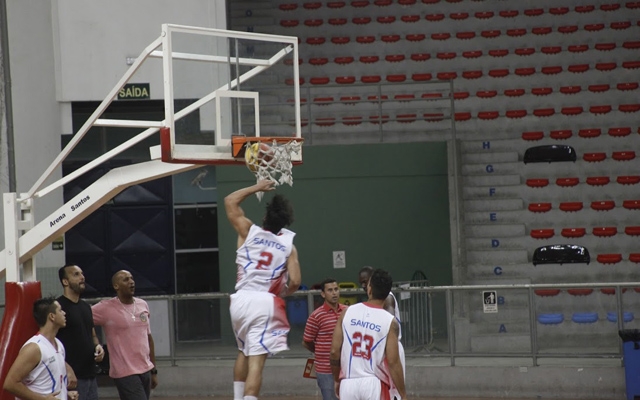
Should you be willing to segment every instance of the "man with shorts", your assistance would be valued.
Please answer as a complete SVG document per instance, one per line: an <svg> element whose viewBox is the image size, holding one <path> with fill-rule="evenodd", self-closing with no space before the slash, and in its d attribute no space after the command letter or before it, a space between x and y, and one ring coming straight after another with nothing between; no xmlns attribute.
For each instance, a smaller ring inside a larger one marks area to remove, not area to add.
<svg viewBox="0 0 640 400"><path fill-rule="evenodd" d="M256 400L261 388L262 373L267 356L288 349L287 337L290 327L286 316L285 301L281 298L296 292L301 282L301 274L297 251L293 243L295 233L285 228L293 222L293 211L289 202L282 195L275 195L267 205L266 213L262 221L262 227L255 225L245 215L240 205L246 198L259 192L274 191L274 181L262 180L255 185L238 190L228 195L224 200L227 217L238 235L236 260L237 272L236 292L230 297L230 313L239 351L234 368L234 400Z"/></svg>
<svg viewBox="0 0 640 400"><path fill-rule="evenodd" d="M334 331L330 359L337 394L341 399L356 400L388 400L391 386L395 386L402 399L406 399L404 376L398 350L399 324L392 315L383 309L383 305L391 290L392 278L388 272L378 269L372 273L367 286L368 301L351 306L341 315Z"/></svg>
<svg viewBox="0 0 640 400"><path fill-rule="evenodd" d="M57 299L66 315L66 326L60 329L57 334L57 338L62 342L66 350L66 361L73 369L78 379L77 390L82 400L98 400L98 391L96 375L96 363L103 361L104 351L98 340L94 326L91 306L79 297L85 290L85 279L82 269L73 264L68 264L59 269L59 279L63 287L63 295Z"/></svg>
<svg viewBox="0 0 640 400"><path fill-rule="evenodd" d="M395 317L399 325L400 329L398 336L399 343L398 343L400 358L402 366L403 374L406 378L406 372L405 351L401 341L402 335L400 313L397 300L394 294L390 292L384 303L383 308ZM364 266L359 273L359 281L362 287L366 292L366 287L373 270L372 266ZM395 398L400 399L400 396L395 388L392 386L390 396L391 400Z"/></svg>
<svg viewBox="0 0 640 400"><path fill-rule="evenodd" d="M337 400L335 393L331 368L329 360L333 332L341 313L348 307L339 303L340 290L336 280L331 278L327 278L321 284L321 295L325 302L319 307L308 317L305 328L302 345L307 349L315 354L315 359L314 363L316 371L317 383L322 395L323 400Z"/></svg>
<svg viewBox="0 0 640 400"><path fill-rule="evenodd" d="M78 392L67 389L75 387L76 379L72 369L65 361L65 349L62 343L56 337L58 330L66 325L65 313L58 302L52 297L39 299L35 302L33 308L33 315L39 327L39 332L24 344L6 376L3 388L20 399L27 400L33 399L58 400L78 400Z"/></svg>
<svg viewBox="0 0 640 400"><path fill-rule="evenodd" d="M106 335L107 347L109 355L109 375L114 381L121 400L149 400L152 390L159 384L155 362L154 342L150 329L150 314L147 302L134 296L135 290L135 282L131 273L125 269L115 273L112 278L112 284L117 295L113 298L101 301L92 307L93 317L95 325L102 326Z"/></svg>

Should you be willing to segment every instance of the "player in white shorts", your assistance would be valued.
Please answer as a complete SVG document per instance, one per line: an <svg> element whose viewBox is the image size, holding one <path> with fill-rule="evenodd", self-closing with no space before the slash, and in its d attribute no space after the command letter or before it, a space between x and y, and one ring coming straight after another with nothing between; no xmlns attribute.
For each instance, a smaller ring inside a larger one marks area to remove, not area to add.
<svg viewBox="0 0 640 400"><path fill-rule="evenodd" d="M382 307L391 290L392 279L388 272L378 269L372 273L367 286L368 301L351 306L341 315L334 331L330 359L337 393L342 400L389 400L391 385L395 386L401 398L406 399L404 376L398 350L398 342L399 325L393 316Z"/></svg>
<svg viewBox="0 0 640 400"><path fill-rule="evenodd" d="M398 341L399 353L402 365L403 375L406 380L406 371L405 352L401 340L402 337L400 313L397 300L394 294L390 292L384 303L383 308L394 316L399 325L400 328L398 336ZM359 280L362 288L366 291L366 286L373 271L373 268L369 266L364 266L359 272ZM395 387L392 387L390 391L390 400L402 398Z"/></svg>
<svg viewBox="0 0 640 400"><path fill-rule="evenodd" d="M230 306L230 313L239 351L234 368L234 400L256 400L261 387L262 373L267 356L288 349L287 338L290 327L286 316L285 303L282 298L295 292L301 283L301 274L297 251L293 243L295 233L285 228L293 222L293 211L288 201L280 195L275 195L268 204L261 228L255 225L245 215L239 204L248 197L256 193L274 190L273 181L263 180L254 185L231 193L225 199L225 207L228 219L238 234L238 247L236 257L237 270L236 293L231 295Z"/></svg>

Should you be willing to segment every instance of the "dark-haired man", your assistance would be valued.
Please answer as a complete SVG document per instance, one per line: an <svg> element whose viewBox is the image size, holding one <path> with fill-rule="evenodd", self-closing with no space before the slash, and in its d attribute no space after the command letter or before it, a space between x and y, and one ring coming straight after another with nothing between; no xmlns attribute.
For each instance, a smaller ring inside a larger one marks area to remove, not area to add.
<svg viewBox="0 0 640 400"><path fill-rule="evenodd" d="M237 268L236 293L231 295L230 308L231 319L239 350L234 369L234 400L255 400L259 394L264 366L267 356L288 349L287 336L290 328L286 315L285 303L282 298L295 292L301 283L301 274L297 251L293 243L295 233L285 228L293 222L293 210L289 202L281 195L275 195L267 205L261 228L255 225L245 215L239 204L253 194L274 190L274 181L262 180L254 185L236 191L228 195L224 201L227 217L238 235L236 260Z"/></svg>
<svg viewBox="0 0 640 400"><path fill-rule="evenodd" d="M20 399L25 400L43 399L48 400L78 400L78 392L66 390L75 386L75 376L72 369L65 361L65 349L63 345L56 337L58 330L66 325L65 313L53 296L37 300L33 307L33 315L39 327L38 333L27 341L21 349L16 359L6 375L3 388ZM68 385L73 381L74 385Z"/></svg>
<svg viewBox="0 0 640 400"><path fill-rule="evenodd" d="M58 270L59 279L63 287L63 295L57 299L66 315L66 326L60 329L57 334L57 338L62 342L66 350L66 361L73 369L78 380L77 389L81 400L98 400L98 392L95 367L96 362L101 362L104 356L104 351L98 340L94 326L91 306L79 297L85 291L85 280L82 269L73 264L68 264Z"/></svg>
<svg viewBox="0 0 640 400"><path fill-rule="evenodd" d="M319 307L308 317L305 327L302 346L315 354L315 364L317 383L324 400L337 400L335 393L331 368L329 360L333 332L340 315L348 306L339 303L340 290L336 280L331 278L327 278L321 284L321 295L325 302Z"/></svg>
<svg viewBox="0 0 640 400"><path fill-rule="evenodd" d="M383 305L391 290L392 279L389 273L377 268L372 273L367 286L368 301L350 306L341 316L334 330L330 358L336 391L340 399L364 400L388 398L390 388L394 385L402 399L406 398L404 376L398 350L398 341L399 325L394 316L383 309Z"/></svg>

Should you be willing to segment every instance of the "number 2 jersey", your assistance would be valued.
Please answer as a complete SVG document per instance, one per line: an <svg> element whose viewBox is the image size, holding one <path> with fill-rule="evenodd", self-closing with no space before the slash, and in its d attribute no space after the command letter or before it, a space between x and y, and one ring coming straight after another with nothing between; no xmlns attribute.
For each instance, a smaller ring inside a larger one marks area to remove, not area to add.
<svg viewBox="0 0 640 400"><path fill-rule="evenodd" d="M252 225L245 241L242 246L238 248L236 256L237 274L236 291L243 290L265 292L269 292L277 296L281 293L287 281L287 262L292 250L295 233L283 228L277 235L256 225Z"/></svg>
<svg viewBox="0 0 640 400"><path fill-rule="evenodd" d="M341 379L345 379L369 377L376 377L387 385L392 384L385 357L386 341L394 316L382 308L365 302L350 306L345 313L342 324L344 339L341 354L341 370L340 375Z"/></svg>

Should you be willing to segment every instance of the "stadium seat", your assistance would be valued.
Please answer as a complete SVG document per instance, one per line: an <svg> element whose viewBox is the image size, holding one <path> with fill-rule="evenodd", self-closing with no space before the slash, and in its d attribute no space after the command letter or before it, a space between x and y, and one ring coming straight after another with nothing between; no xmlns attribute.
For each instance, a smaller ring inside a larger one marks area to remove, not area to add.
<svg viewBox="0 0 640 400"><path fill-rule="evenodd" d="M605 28L605 24L601 23L596 23L598 24L587 24L584 26L584 30L586 31L593 32L602 30Z"/></svg>
<svg viewBox="0 0 640 400"><path fill-rule="evenodd" d="M321 8L322 4L321 2L305 2L307 3L303 3L303 8L308 9L317 9Z"/></svg>
<svg viewBox="0 0 640 400"><path fill-rule="evenodd" d="M444 114L442 113L424 113L423 116L424 120L428 122L433 122L442 121L444 118Z"/></svg>
<svg viewBox="0 0 640 400"><path fill-rule="evenodd" d="M543 297L550 297L558 295L562 291L559 289L537 289L533 292L537 295Z"/></svg>
<svg viewBox="0 0 640 400"><path fill-rule="evenodd" d="M590 112L594 114L604 114L609 113L612 109L613 108L609 105L601 105L597 106L591 106L589 109Z"/></svg>
<svg viewBox="0 0 640 400"><path fill-rule="evenodd" d="M517 97L521 96L525 94L525 89L507 89L503 92L505 96L512 97Z"/></svg>
<svg viewBox="0 0 640 400"><path fill-rule="evenodd" d="M369 117L370 122L376 124L382 123L383 124L389 121L389 116L387 115L377 116L379 115L375 115Z"/></svg>
<svg viewBox="0 0 640 400"><path fill-rule="evenodd" d="M342 8L347 4L343 1L329 1L331 2L327 2L327 7L333 9L337 9Z"/></svg>
<svg viewBox="0 0 640 400"><path fill-rule="evenodd" d="M411 54L410 58L415 61L425 61L429 59L430 58L430 54L428 53L414 53L412 54Z"/></svg>
<svg viewBox="0 0 640 400"><path fill-rule="evenodd" d="M416 74L412 74L411 79L414 81L428 81L432 79L432 74L428 73L414 73Z"/></svg>
<svg viewBox="0 0 640 400"><path fill-rule="evenodd" d="M408 123L415 122L417 117L417 115L413 113L408 113L410 114L400 114L396 115L396 120L401 123Z"/></svg>
<svg viewBox="0 0 640 400"><path fill-rule="evenodd" d="M501 78L506 76L509 75L509 69L493 69L488 72L489 77L490 76L496 78Z"/></svg>
<svg viewBox="0 0 640 400"><path fill-rule="evenodd" d="M356 18L352 18L352 23L358 25L365 25L370 23L372 19L369 17L354 17Z"/></svg>
<svg viewBox="0 0 640 400"><path fill-rule="evenodd" d="M361 44L369 44L375 42L375 36L357 36L355 41Z"/></svg>
<svg viewBox="0 0 640 400"><path fill-rule="evenodd" d="M345 18L329 18L328 21L329 24L332 25L338 26L347 24L348 20Z"/></svg>
<svg viewBox="0 0 640 400"><path fill-rule="evenodd" d="M622 261L622 255L620 254L598 254L597 257L597 261L602 264L614 264L618 263Z"/></svg>
<svg viewBox="0 0 640 400"><path fill-rule="evenodd" d="M559 204L559 209L566 212L574 212L579 211L583 209L583 203L581 202L563 202Z"/></svg>
<svg viewBox="0 0 640 400"><path fill-rule="evenodd" d="M597 93L604 92L608 91L610 89L610 85L608 84L598 84L596 85L590 85L588 86L588 90L591 92Z"/></svg>
<svg viewBox="0 0 640 400"><path fill-rule="evenodd" d="M549 13L553 15L563 15L568 13L569 12L569 8L567 7L553 7L549 9Z"/></svg>
<svg viewBox="0 0 640 400"><path fill-rule="evenodd" d="M399 41L401 38L401 36L396 34L392 35L383 35L382 34L381 39L383 42L392 43Z"/></svg>
<svg viewBox="0 0 640 400"><path fill-rule="evenodd" d="M331 117L323 117L321 118L316 118L314 122L315 122L316 125L325 127L327 126L331 126L335 124L335 118Z"/></svg>
<svg viewBox="0 0 640 400"><path fill-rule="evenodd" d="M631 134L631 127L617 127L615 128L609 128L608 133L610 136L617 137L622 137L627 136Z"/></svg>
<svg viewBox="0 0 640 400"><path fill-rule="evenodd" d="M530 131L528 132L523 132L522 135L522 139L524 140L531 141L535 141L540 140L544 138L544 132L540 131Z"/></svg>
<svg viewBox="0 0 640 400"><path fill-rule="evenodd" d="M541 87L537 88L533 88L531 89L531 93L538 96L548 95L552 93L553 91L554 90L550 87Z"/></svg>
<svg viewBox="0 0 640 400"><path fill-rule="evenodd" d="M439 80L449 80L456 79L457 77L457 73L455 72L440 72L436 75Z"/></svg>
<svg viewBox="0 0 640 400"><path fill-rule="evenodd" d="M351 6L355 8L362 8L367 6L371 4L370 3L368 0L355 0L350 3Z"/></svg>
<svg viewBox="0 0 640 400"><path fill-rule="evenodd" d="M507 110L504 115L508 118L516 119L525 117L527 114L527 110L523 109L518 109L520 110Z"/></svg>
<svg viewBox="0 0 640 400"><path fill-rule="evenodd" d="M595 8L595 6L593 5L586 5L582 6L576 6L574 9L575 12L581 13L585 13L592 12Z"/></svg>
<svg viewBox="0 0 640 400"><path fill-rule="evenodd" d="M493 38L497 37L501 35L501 31L499 30L486 30L481 32L481 36L485 38Z"/></svg>
<svg viewBox="0 0 640 400"><path fill-rule="evenodd" d="M449 39L452 36L450 35L452 34L444 32L446 33L435 33L430 35L431 39L435 40L439 40L441 41Z"/></svg>
<svg viewBox="0 0 640 400"><path fill-rule="evenodd" d="M535 48L531 47L527 47L523 48L518 48L513 52L517 55L522 56L527 56L531 55L535 53Z"/></svg>
<svg viewBox="0 0 640 400"><path fill-rule="evenodd" d="M526 181L526 185L530 187L538 188L547 186L549 183L549 179L540 178L538 179L527 179Z"/></svg>
<svg viewBox="0 0 640 400"><path fill-rule="evenodd" d="M617 227L594 227L592 231L593 236L604 237L608 237L615 236L617 233Z"/></svg>
<svg viewBox="0 0 640 400"><path fill-rule="evenodd" d="M600 292L607 295L615 295L616 293L616 289L614 288L604 288L600 289ZM622 293L628 292L626 291L629 289L625 288L622 288Z"/></svg>
<svg viewBox="0 0 640 400"><path fill-rule="evenodd" d="M604 201L593 201L591 204L591 208L597 211L607 211L611 210L616 207L615 206L615 202L611 200L608 200Z"/></svg>
<svg viewBox="0 0 640 400"><path fill-rule="evenodd" d="M514 29L507 29L506 32L507 35L513 37L518 37L526 35L527 31L526 29L522 28L518 28Z"/></svg>
<svg viewBox="0 0 640 400"><path fill-rule="evenodd" d="M585 72L589 70L589 64L576 64L568 66L567 70L570 72L575 73L581 73Z"/></svg>
<svg viewBox="0 0 640 400"><path fill-rule="evenodd" d="M457 92L454 92L453 96L455 100L461 100L469 98L470 95L469 92L461 91ZM424 99L424 94L423 97Z"/></svg>
<svg viewBox="0 0 640 400"><path fill-rule="evenodd" d="M401 21L407 23L412 23L416 22L420 20L420 15L404 15L406 16L401 16ZM402 1L408 1L406 0L399 0Z"/></svg>
<svg viewBox="0 0 640 400"><path fill-rule="evenodd" d="M348 57L337 57L334 59L334 63L341 65L345 65L354 62L354 57L346 56Z"/></svg>
<svg viewBox="0 0 640 400"><path fill-rule="evenodd" d="M635 112L640 111L640 103L636 104L622 104L618 106L618 110L622 112Z"/></svg>
<svg viewBox="0 0 640 400"><path fill-rule="evenodd" d="M579 86L563 86L560 88L560 92L564 94L573 94L577 93L581 91L581 87Z"/></svg>
<svg viewBox="0 0 640 400"><path fill-rule="evenodd" d="M391 74L386 76L386 80L389 82L395 83L404 82L406 79L406 75L402 74Z"/></svg>
<svg viewBox="0 0 640 400"><path fill-rule="evenodd" d="M310 58L309 60L309 64L317 66L322 65L324 65L328 63L328 58L320 57L318 58Z"/></svg>
<svg viewBox="0 0 640 400"><path fill-rule="evenodd" d="M561 73L563 70L562 66L546 66L548 67L543 67L541 68L541 72L546 75L553 75Z"/></svg>
<svg viewBox="0 0 640 400"><path fill-rule="evenodd" d="M610 322L617 323L618 319L618 315L617 312L610 311L612 312L607 312L607 320ZM626 323L630 322L634 320L634 314L631 312L623 312L623 321Z"/></svg>
<svg viewBox="0 0 640 400"><path fill-rule="evenodd" d="M623 48L628 49L636 49L640 48L640 41L625 41L622 46Z"/></svg>
<svg viewBox="0 0 640 400"><path fill-rule="evenodd" d="M577 53L579 53L587 51L589 48L589 46L585 44L581 44L583 45L572 45L568 46L567 50L570 52Z"/></svg>
<svg viewBox="0 0 640 400"><path fill-rule="evenodd" d="M610 178L606 176L598 176L594 177L587 177L586 182L586 183L592 186L602 186L606 185L610 182Z"/></svg>
<svg viewBox="0 0 640 400"><path fill-rule="evenodd" d="M612 157L614 160L621 161L629 161L635 159L636 156L635 151L615 151L613 152L612 153Z"/></svg>
<svg viewBox="0 0 640 400"><path fill-rule="evenodd" d="M531 30L533 34L540 35L546 35L552 32L554 28L550 27L535 27Z"/></svg>
<svg viewBox="0 0 640 400"><path fill-rule="evenodd" d="M564 317L563 314L559 313L543 313L545 314L540 314L537 316L537 320L540 324L547 325L556 325L560 324L564 321Z"/></svg>
<svg viewBox="0 0 640 400"><path fill-rule="evenodd" d="M527 67L523 68L516 68L514 71L515 74L519 76L526 76L533 75L535 72L535 68L533 67Z"/></svg>
<svg viewBox="0 0 640 400"><path fill-rule="evenodd" d="M533 17L531 16L539 16L545 13L543 8L536 8L534 9L525 9L523 13L527 16Z"/></svg>
<svg viewBox="0 0 640 400"><path fill-rule="evenodd" d="M338 84L351 84L355 83L356 79L354 76L343 76L339 77L336 77L335 82Z"/></svg>
<svg viewBox="0 0 640 400"><path fill-rule="evenodd" d="M568 34L577 32L579 28L578 27L577 25L569 25L565 26L561 26L557 28L558 32L565 34Z"/></svg>
<svg viewBox="0 0 640 400"><path fill-rule="evenodd" d="M488 53L490 56L495 57L503 57L509 54L509 50L507 49L497 49L495 50L489 50Z"/></svg>
<svg viewBox="0 0 640 400"><path fill-rule="evenodd" d="M573 106L575 107L562 107L560 112L564 115L570 116L577 115L581 114L583 111L583 107L577 106Z"/></svg>
<svg viewBox="0 0 640 400"><path fill-rule="evenodd" d="M496 96L497 95L497 91L493 90L482 90L476 92L476 96L480 98L492 98Z"/></svg>
<svg viewBox="0 0 640 400"><path fill-rule="evenodd" d="M593 289L585 288L576 288L574 289L568 289L567 291L570 295L577 296L586 296L591 294L592 292L593 294Z"/></svg>
<svg viewBox="0 0 640 400"><path fill-rule="evenodd" d="M640 200L627 200L623 201L623 207L627 209L630 209L635 210L640 209Z"/></svg>
<svg viewBox="0 0 640 400"><path fill-rule="evenodd" d="M586 233L586 229L584 228L564 228L561 230L561 234L563 237L570 238L576 238L583 237Z"/></svg>
<svg viewBox="0 0 640 400"><path fill-rule="evenodd" d="M308 81L313 85L322 85L330 83L330 78L328 77L313 77Z"/></svg>
<svg viewBox="0 0 640 400"><path fill-rule="evenodd" d="M310 45L320 45L325 43L326 42L326 38L322 37L310 37L306 39L306 43Z"/></svg>
<svg viewBox="0 0 640 400"><path fill-rule="evenodd" d="M631 90L636 90L640 85L638 82L627 82L625 83L618 83L616 86L617 89L622 91Z"/></svg>
<svg viewBox="0 0 640 400"><path fill-rule="evenodd" d="M546 46L541 48L541 52L545 54L557 54L561 52L562 50L563 49L559 46Z"/></svg>
<svg viewBox="0 0 640 400"><path fill-rule="evenodd" d="M396 17L394 16L380 16L376 18L376 21L381 24L388 24L392 23L396 21Z"/></svg>
<svg viewBox="0 0 640 400"><path fill-rule="evenodd" d="M620 8L620 4L616 3L611 3L607 4L602 4L599 8L603 11L614 11L619 9Z"/></svg>
<svg viewBox="0 0 640 400"><path fill-rule="evenodd" d="M344 125L351 126L357 125L361 124L362 120L362 116L344 116L346 117L342 117L342 122Z"/></svg>
<svg viewBox="0 0 640 400"><path fill-rule="evenodd" d="M469 16L469 14L465 12L456 12L458 13L453 13L449 14L449 18L455 20L463 20L468 18Z"/></svg>
<svg viewBox="0 0 640 400"><path fill-rule="evenodd" d="M628 2L625 4L626 8L631 9L640 9L640 1L635 1L633 2Z"/></svg>
<svg viewBox="0 0 640 400"><path fill-rule="evenodd" d="M393 4L392 0L375 0L373 4L380 7L384 7ZM405 5L410 5L415 3L415 0L401 0L397 3L404 5L403 3L406 2L412 2L410 3Z"/></svg>
<svg viewBox="0 0 640 400"><path fill-rule="evenodd" d="M454 52L440 52L436 54L436 56L437 58L443 60L448 60L453 59L456 57L456 53Z"/></svg>
<svg viewBox="0 0 640 400"><path fill-rule="evenodd" d="M426 35L422 34L408 34L405 36L406 40L413 42L418 42L424 40L426 37Z"/></svg>
<svg viewBox="0 0 640 400"><path fill-rule="evenodd" d="M530 236L535 239L548 239L554 236L554 230L552 229L532 229L530 232Z"/></svg>
<svg viewBox="0 0 640 400"><path fill-rule="evenodd" d="M608 42L606 43L599 43L595 44L594 48L597 50L602 51L610 51L616 48L616 46L617 46L615 42Z"/></svg>
<svg viewBox="0 0 640 400"><path fill-rule="evenodd" d="M377 83L381 81L381 77L378 75L368 75L366 76L362 76L361 78L361 82L364 83Z"/></svg>
<svg viewBox="0 0 640 400"><path fill-rule="evenodd" d="M346 36L342 37L342 36L340 37L332 37L331 39L331 43L340 45L341 44L346 44L350 42L350 37Z"/></svg>
<svg viewBox="0 0 640 400"><path fill-rule="evenodd" d="M323 25L324 21L321 19L308 19L304 21L304 25L310 27L317 27Z"/></svg>
<svg viewBox="0 0 640 400"><path fill-rule="evenodd" d="M588 162L598 162L602 161L606 159L606 153L602 152L597 152L593 153L584 153L583 155L583 159Z"/></svg>
<svg viewBox="0 0 640 400"><path fill-rule="evenodd" d="M640 176L618 176L616 180L619 184L625 185L629 185L636 184L640 183Z"/></svg>
<svg viewBox="0 0 640 400"><path fill-rule="evenodd" d="M476 70L472 71L463 71L462 73L462 77L466 79L477 79L481 77L482 77L483 73L482 70Z"/></svg>
<svg viewBox="0 0 640 400"><path fill-rule="evenodd" d="M516 17L519 13L519 11L517 10L501 10L500 12L499 10L499 15L504 18L511 18Z"/></svg>
<svg viewBox="0 0 640 400"><path fill-rule="evenodd" d="M578 312L577 313L573 313L572 318L572 322L583 324L594 323L598 321L598 314L596 313Z"/></svg>
<svg viewBox="0 0 640 400"><path fill-rule="evenodd" d="M491 120L495 119L499 117L499 112L497 111L479 111L477 115L478 118L484 120Z"/></svg>
<svg viewBox="0 0 640 400"><path fill-rule="evenodd" d="M290 28L295 27L299 25L299 21L297 20L281 20L280 23L281 26L286 28Z"/></svg>
<svg viewBox="0 0 640 400"><path fill-rule="evenodd" d="M467 121L471 119L471 113L469 112L456 112L454 115L455 122L456 121Z"/></svg>
<svg viewBox="0 0 640 400"><path fill-rule="evenodd" d="M613 22L610 24L610 28L614 30L622 30L627 29L632 26L630 21L620 21L618 22Z"/></svg>
<svg viewBox="0 0 640 400"><path fill-rule="evenodd" d="M543 108L541 109L535 109L533 112L534 115L540 117L547 117L555 114L555 110L552 108Z"/></svg>
<svg viewBox="0 0 640 400"><path fill-rule="evenodd" d="M551 210L552 208L552 204L550 203L530 203L528 206L528 210L532 212L538 213L547 212Z"/></svg>
<svg viewBox="0 0 640 400"><path fill-rule="evenodd" d="M426 20L433 22L440 21L444 19L446 15L442 14L426 14L425 17Z"/></svg>
<svg viewBox="0 0 640 400"><path fill-rule="evenodd" d="M415 95L413 94L396 94L398 95L394 95L394 100L405 101L407 101L415 99Z"/></svg>
<svg viewBox="0 0 640 400"><path fill-rule="evenodd" d="M629 254L629 261L636 263L640 263L640 253L633 253ZM633 289L637 292L640 293L640 292L637 287L636 289Z"/></svg>
<svg viewBox="0 0 640 400"><path fill-rule="evenodd" d="M560 178L556 179L556 185L563 187L567 187L576 186L579 182L580 184L580 179L578 178Z"/></svg>
<svg viewBox="0 0 640 400"><path fill-rule="evenodd" d="M405 57L403 54L396 54L394 55L389 55L385 56L385 60L388 62L399 62L404 61Z"/></svg>
<svg viewBox="0 0 640 400"><path fill-rule="evenodd" d="M313 99L313 102L318 105L326 105L332 103L334 100L334 98L330 96L326 96L328 97L317 97Z"/></svg>
<svg viewBox="0 0 640 400"><path fill-rule="evenodd" d="M292 11L296 9L297 9L298 5L295 3L288 3L284 4L280 4L278 7L280 10L285 11Z"/></svg>
<svg viewBox="0 0 640 400"><path fill-rule="evenodd" d="M473 39L476 35L476 33L471 31L464 31L462 32L457 32L456 34L456 38L463 40Z"/></svg>
<svg viewBox="0 0 640 400"><path fill-rule="evenodd" d="M579 136L583 138L593 138L597 137L601 135L601 129L597 128L594 128L590 129L580 129L578 133Z"/></svg>
<svg viewBox="0 0 640 400"><path fill-rule="evenodd" d="M358 96L342 96L341 98L340 96L340 101L346 104L354 104L360 101L362 97Z"/></svg>
<svg viewBox="0 0 640 400"><path fill-rule="evenodd" d="M377 62L379 59L379 57L377 56L362 56L359 58L359 62L368 64Z"/></svg>

